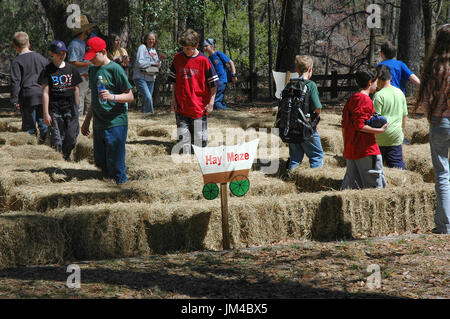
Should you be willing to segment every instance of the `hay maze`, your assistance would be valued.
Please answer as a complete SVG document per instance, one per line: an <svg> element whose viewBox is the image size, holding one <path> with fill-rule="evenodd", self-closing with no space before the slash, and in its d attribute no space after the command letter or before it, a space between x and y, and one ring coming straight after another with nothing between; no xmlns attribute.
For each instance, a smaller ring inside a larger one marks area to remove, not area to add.
<svg viewBox="0 0 450 319"><path fill-rule="evenodd" d="M170 153L175 142L172 138L175 123L174 114L163 114L147 119L140 114L130 113L126 160L129 182L120 186L109 180L102 180L100 172L93 166L92 137L79 136L77 145L72 155L73 161L67 162L47 145L38 145L36 139L20 131L20 118L3 118L0 121L0 267L10 267L20 265L59 263L66 261L120 257L193 250L221 249L221 221L220 198L208 202L202 196L203 181L198 164L190 157L191 163L173 163ZM435 200L432 166L427 142L428 132L426 120L408 120L406 136L412 142L403 149L408 172L384 168L389 188L382 190L338 191L345 172L340 123L340 115L323 113L319 131L325 152L325 168L310 170L307 159L287 178L284 166L289 155L287 146L268 130L273 122L272 112L251 112L247 109L237 108L213 113L208 122L208 132L211 147L217 145L230 128L237 130L237 139L225 141L231 144L260 137L257 159L249 176L251 184L249 193L241 198L229 197L230 225L232 247L245 247L255 245L266 245L288 239L306 238L320 240L382 236L392 233L404 233L416 231L429 231L433 226L433 215ZM279 164L271 174L263 174L265 170L279 158Z"/></svg>

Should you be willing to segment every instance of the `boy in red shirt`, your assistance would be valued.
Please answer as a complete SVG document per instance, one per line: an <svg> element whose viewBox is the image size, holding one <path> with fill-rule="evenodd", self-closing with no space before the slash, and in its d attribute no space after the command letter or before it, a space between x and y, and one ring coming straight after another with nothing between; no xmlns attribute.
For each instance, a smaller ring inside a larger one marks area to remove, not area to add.
<svg viewBox="0 0 450 319"><path fill-rule="evenodd" d="M213 107L219 79L208 58L197 50L200 39L199 34L190 28L182 33L179 39L179 43L183 47L183 51L176 54L170 69L169 78L172 83L172 101L171 106L176 115L177 128L178 132L178 144L182 147L185 154L190 152L190 145L193 144L204 147L207 146L207 116L213 109Z"/></svg>
<svg viewBox="0 0 450 319"><path fill-rule="evenodd" d="M375 138L375 134L383 133L387 128L390 123L387 123L380 128L375 128L365 124L365 121L370 119L375 111L369 94L376 92L377 83L375 71L364 69L356 73L356 81L360 91L352 95L344 106L342 120L342 130L344 142L344 157L346 160L347 168L341 188L341 190L349 188L351 189L366 188L386 188L386 182L383 174L382 159L380 150Z"/></svg>

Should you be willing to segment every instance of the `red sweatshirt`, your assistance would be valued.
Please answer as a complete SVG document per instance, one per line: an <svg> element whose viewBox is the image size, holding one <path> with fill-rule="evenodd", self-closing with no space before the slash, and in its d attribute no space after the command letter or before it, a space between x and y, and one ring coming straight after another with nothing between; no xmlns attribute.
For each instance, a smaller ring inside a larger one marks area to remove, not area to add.
<svg viewBox="0 0 450 319"><path fill-rule="evenodd" d="M179 52L175 56L170 70L169 77L171 81L176 83L175 88L177 104L177 112L190 118L197 119L201 117L205 114L205 108L210 100L210 88L219 85L219 79L208 58L200 52L196 57L187 57L183 52Z"/></svg>
<svg viewBox="0 0 450 319"><path fill-rule="evenodd" d="M381 154L378 144L376 142L375 134L362 132L359 130L365 126L365 120L370 119L374 112L375 112L372 101L368 95L358 92L351 96L344 107L342 118L342 123L344 138L344 159L355 160L360 159L372 155L377 155Z"/></svg>

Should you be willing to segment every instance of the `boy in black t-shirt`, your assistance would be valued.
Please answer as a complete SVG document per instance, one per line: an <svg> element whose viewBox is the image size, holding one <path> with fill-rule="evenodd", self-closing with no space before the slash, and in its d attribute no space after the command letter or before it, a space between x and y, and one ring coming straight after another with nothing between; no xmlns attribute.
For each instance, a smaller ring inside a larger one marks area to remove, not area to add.
<svg viewBox="0 0 450 319"><path fill-rule="evenodd" d="M65 160L69 160L72 151L76 143L77 137L80 131L78 110L79 100L79 89L78 84L82 82L81 77L77 69L70 64L64 62L67 52L64 42L56 40L51 43L49 52L52 57L53 62L48 64L42 72L38 81L42 86L42 98L44 121L50 128L50 133L51 145L58 151L62 153Z"/></svg>

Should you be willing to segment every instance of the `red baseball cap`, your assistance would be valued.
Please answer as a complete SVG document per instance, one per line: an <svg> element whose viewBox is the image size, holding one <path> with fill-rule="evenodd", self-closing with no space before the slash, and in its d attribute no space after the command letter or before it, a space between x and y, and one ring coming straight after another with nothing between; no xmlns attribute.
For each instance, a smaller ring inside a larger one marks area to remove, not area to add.
<svg viewBox="0 0 450 319"><path fill-rule="evenodd" d="M93 60L96 55L96 53L101 51L106 48L106 42L102 39L98 37L92 37L87 41L85 54L84 56L84 60Z"/></svg>

